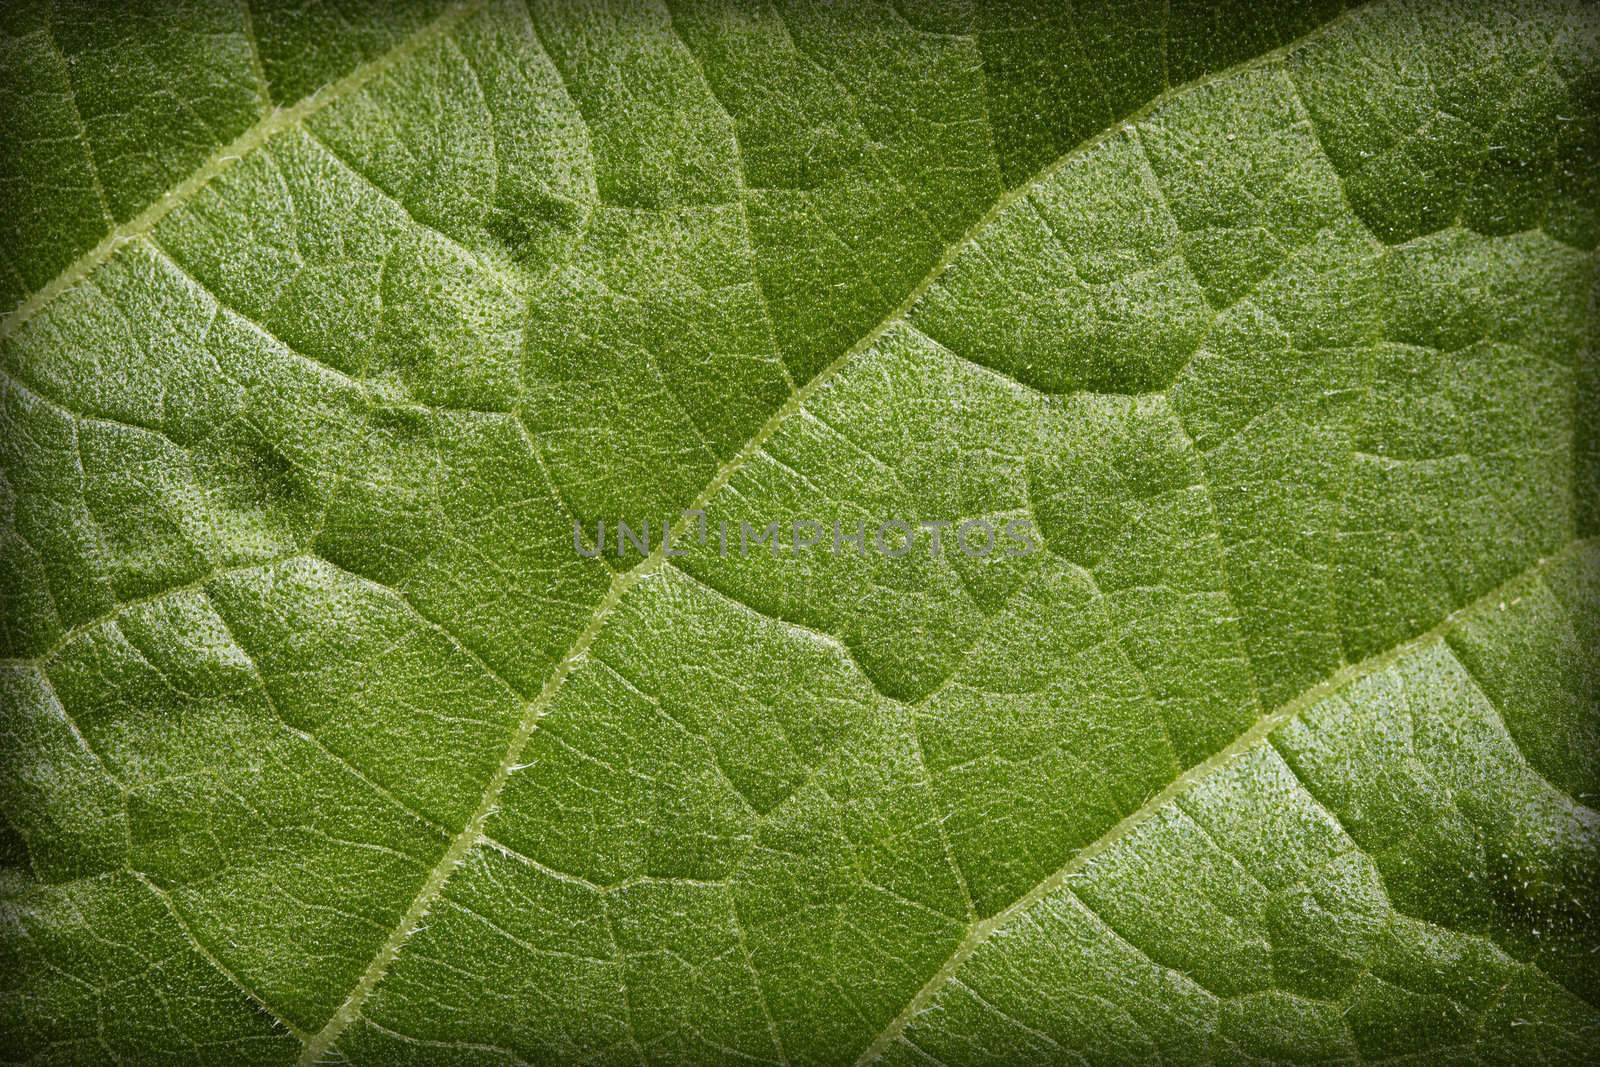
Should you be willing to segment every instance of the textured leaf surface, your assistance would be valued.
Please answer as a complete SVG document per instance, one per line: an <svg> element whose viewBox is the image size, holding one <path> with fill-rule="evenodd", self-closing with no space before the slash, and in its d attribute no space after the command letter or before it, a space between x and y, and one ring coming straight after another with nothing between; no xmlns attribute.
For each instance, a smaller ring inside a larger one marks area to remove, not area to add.
<svg viewBox="0 0 1600 1067"><path fill-rule="evenodd" d="M97 4L13 3L0 16L0 539L0 943L0 1058L25 1063L1012 1062L1583 1062L1600 1044L1600 612L1600 399L1593 320L1600 221L1600 19L1578 2L1286 4L643 4ZM673 517L693 505L717 521L1027 518L1045 551L1021 557L911 554L577 555L572 522Z"/></svg>

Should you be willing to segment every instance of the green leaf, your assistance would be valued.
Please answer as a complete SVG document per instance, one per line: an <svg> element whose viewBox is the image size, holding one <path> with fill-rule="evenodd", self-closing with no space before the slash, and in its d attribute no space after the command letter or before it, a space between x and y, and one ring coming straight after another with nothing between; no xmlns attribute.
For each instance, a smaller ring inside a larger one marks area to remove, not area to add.
<svg viewBox="0 0 1600 1067"><path fill-rule="evenodd" d="M0 1060L31 1063L1058 1062L1586 1062L1600 1038L1600 378L1594 349L1600 202L1600 17L1580 0L1075 4L416 3L33 3L0 14L0 366ZM718 529L948 520L892 559L869 546L717 552ZM1030 528L1039 551L955 551L959 523ZM573 529L652 526L649 553L576 552Z"/></svg>

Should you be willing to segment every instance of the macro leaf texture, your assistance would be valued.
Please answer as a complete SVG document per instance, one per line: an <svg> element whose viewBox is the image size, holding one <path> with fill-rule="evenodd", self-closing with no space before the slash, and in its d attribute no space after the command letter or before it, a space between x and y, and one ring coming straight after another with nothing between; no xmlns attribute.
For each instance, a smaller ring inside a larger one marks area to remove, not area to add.
<svg viewBox="0 0 1600 1067"><path fill-rule="evenodd" d="M20 0L0 13L0 1063L292 1064L1590 1063L1600 1047L1600 328L1600 11L1578 0L1307 2L729 2ZM804 519L868 529L888 518L1029 526L1038 551L937 552L937 528L913 525L909 551L715 550L715 530ZM649 550L585 552L576 530L654 525Z"/></svg>

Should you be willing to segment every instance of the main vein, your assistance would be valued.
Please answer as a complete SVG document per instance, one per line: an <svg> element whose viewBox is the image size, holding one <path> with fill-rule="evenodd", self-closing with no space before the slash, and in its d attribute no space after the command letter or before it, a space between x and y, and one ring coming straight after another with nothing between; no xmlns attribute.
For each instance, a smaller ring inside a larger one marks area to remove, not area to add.
<svg viewBox="0 0 1600 1067"><path fill-rule="evenodd" d="M575 667L583 660L613 610L628 590L660 568L668 541L682 541L696 520L686 514L671 538L663 538L654 550L629 570L617 573L588 621L535 696L528 703L499 765L486 784L480 803L422 883L418 893L329 1021L307 1042L299 1062L304 1067L316 1063L360 1013L362 1005L381 980L468 852L483 837L487 822L496 809L499 796L526 743ZM872 346L909 311L961 251L1002 212L1065 165L1114 134L1126 124L1141 119L1174 95L1271 61L1337 25L1354 9L1346 9L1334 18L1278 48L1158 94L1134 112L1113 121L1106 128L1075 145L1032 176L1001 195L943 253L905 297L857 341L790 394L737 453L721 465L686 510L702 510L754 456L758 455L783 423L794 414L840 370Z"/></svg>
<svg viewBox="0 0 1600 1067"><path fill-rule="evenodd" d="M418 893L335 1013L306 1045L299 1063L314 1064L359 1015L363 1002L377 986L450 877L484 833L488 819L496 809L499 795L529 738L576 665L584 658L614 608L631 587L661 568L667 537L653 551L629 570L616 574L594 613L525 710L503 758L488 782L477 808L424 880ZM1098 133L1082 141L1017 186L1005 192L951 244L905 297L863 336L789 396L735 455L723 463L687 508L701 511L763 447L776 431L845 366L876 343L893 324L902 319L955 258L991 221L1038 184L1128 123L1139 120L1175 94L1273 60L1306 41L1326 32L1348 15L1348 10L1279 48L1158 94L1136 111L1115 121ZM685 515L672 537L680 542L696 520Z"/></svg>
<svg viewBox="0 0 1600 1067"><path fill-rule="evenodd" d="M146 234L235 163L279 133L302 124L316 112L353 93L448 32L480 5L478 0L455 5L382 56L356 67L342 78L286 108L276 108L225 146L212 153L198 169L126 222L120 224L0 321L0 340L6 338L116 254L121 246ZM587 623L526 707L501 761L486 784L479 805L428 874L410 905L330 1019L306 1044L300 1062L316 1062L353 1020L468 851L481 839L507 779L538 722L628 589L658 569L664 558L661 546L632 568L616 575ZM904 298L867 333L791 394L735 455L723 463L689 507L701 509L761 450L774 433L843 367L878 341L915 304L949 264L999 214L1064 165L1179 92L1270 61L1343 20L1346 12L1282 47L1160 93L1136 111L1114 121L1002 195L952 243ZM946 970L952 971L990 929L1052 887L1050 879L1004 912L975 925L961 948L869 1050L869 1054L892 1040ZM1222 753L1195 768L1150 802L1153 806L1196 773L1267 731L1277 720L1269 715ZM1095 845L1073 860L1085 860Z"/></svg>

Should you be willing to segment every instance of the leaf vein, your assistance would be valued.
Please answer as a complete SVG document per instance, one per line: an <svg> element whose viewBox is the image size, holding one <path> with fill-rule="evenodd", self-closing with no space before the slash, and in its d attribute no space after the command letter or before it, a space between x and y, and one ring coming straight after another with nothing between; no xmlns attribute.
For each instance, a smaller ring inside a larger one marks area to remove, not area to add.
<svg viewBox="0 0 1600 1067"><path fill-rule="evenodd" d="M1581 538L1569 543L1555 556L1540 559L1522 573L1447 616L1428 631L1346 667L1310 687L1260 718L1226 746L1194 765L1089 844L1075 851L1064 864L998 913L974 925L941 966L863 1051L855 1063L860 1067L877 1061L917 1015L930 1006L939 990L953 978L972 953L996 931L1055 890L1067 886L1069 878L1094 858L1131 834L1183 792L1238 755L1267 740L1274 730L1354 681L1380 671L1401 658L1440 639L1458 626L1464 617L1499 599L1502 591L1530 574L1538 574L1554 560L1585 543Z"/></svg>

